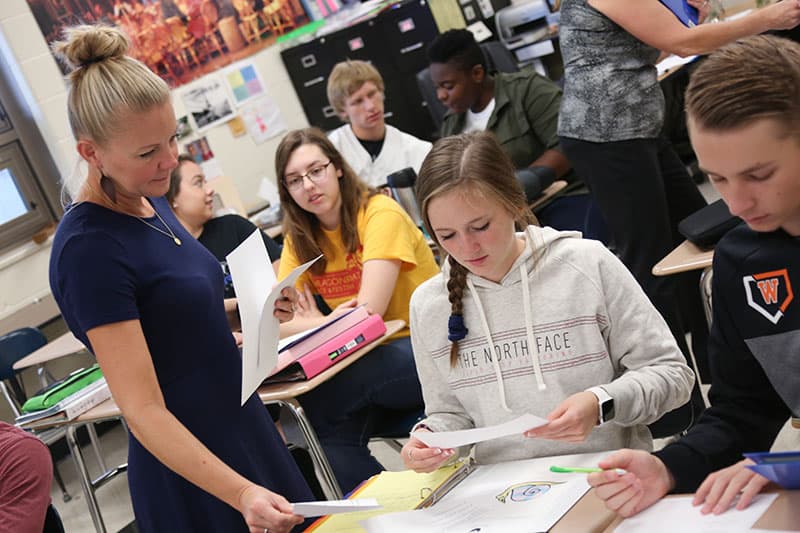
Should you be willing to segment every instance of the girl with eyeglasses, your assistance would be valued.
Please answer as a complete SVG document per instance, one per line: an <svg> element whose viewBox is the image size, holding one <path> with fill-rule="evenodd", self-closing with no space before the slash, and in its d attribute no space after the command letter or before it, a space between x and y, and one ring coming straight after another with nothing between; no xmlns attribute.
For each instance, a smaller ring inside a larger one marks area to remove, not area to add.
<svg viewBox="0 0 800 533"><path fill-rule="evenodd" d="M279 272L281 279L297 266L322 254L321 258L298 281L298 289L310 299L312 293L320 295L337 315L363 303L386 320L401 319L408 324L409 297L417 286L437 273L439 269L422 233L402 208L392 199L365 186L322 131L310 128L290 132L282 140L276 152L276 174L280 182L279 193L284 213L284 243ZM406 326L385 343L332 379L300 399L318 435L343 491L348 492L360 482L383 469L366 447L376 417L401 419L422 409L423 403L409 338L409 330ZM301 331L318 325L330 319L320 313L303 313L284 325L288 331Z"/></svg>

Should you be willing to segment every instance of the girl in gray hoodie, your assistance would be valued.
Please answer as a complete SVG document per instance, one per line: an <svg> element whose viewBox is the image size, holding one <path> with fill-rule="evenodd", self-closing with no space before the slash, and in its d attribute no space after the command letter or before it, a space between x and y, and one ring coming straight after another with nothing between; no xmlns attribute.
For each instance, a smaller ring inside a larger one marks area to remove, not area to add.
<svg viewBox="0 0 800 533"><path fill-rule="evenodd" d="M653 441L646 425L687 401L695 379L666 324L627 269L601 242L581 239L579 234L530 225L533 219L508 157L491 134L483 132L445 138L437 142L421 168L416 191L427 230L448 257L440 274L419 285L410 302L411 340L428 416L415 429L442 431L467 429L506 422L526 412L548 419L548 424L519 435L479 443L474 447L477 462L488 463L553 455L601 451L626 447L650 449ZM430 447L412 437L402 451L407 468L431 472L457 452Z"/></svg>

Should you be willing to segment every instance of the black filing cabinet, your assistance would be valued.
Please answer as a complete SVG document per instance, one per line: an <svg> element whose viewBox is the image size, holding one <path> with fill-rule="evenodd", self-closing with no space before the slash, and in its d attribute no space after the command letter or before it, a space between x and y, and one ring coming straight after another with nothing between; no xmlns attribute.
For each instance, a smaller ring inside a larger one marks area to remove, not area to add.
<svg viewBox="0 0 800 533"><path fill-rule="evenodd" d="M329 132L343 123L328 104L326 90L328 76L336 63L348 59L368 61L377 68L384 80L386 96L385 109L387 123L420 138L431 139L434 127L415 82L415 74L427 66L426 51L428 44L439 34L426 0L409 0L394 5L371 18L308 42L284 49L281 53L284 64L310 124Z"/></svg>

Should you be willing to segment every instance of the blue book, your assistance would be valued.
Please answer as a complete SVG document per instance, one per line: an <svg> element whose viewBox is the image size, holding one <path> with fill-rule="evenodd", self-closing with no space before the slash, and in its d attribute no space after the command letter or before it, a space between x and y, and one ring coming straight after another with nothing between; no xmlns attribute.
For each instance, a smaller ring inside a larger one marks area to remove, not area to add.
<svg viewBox="0 0 800 533"><path fill-rule="evenodd" d="M686 0L659 0L665 6L687 27L692 27L698 24L698 18L699 14L697 9L689 5Z"/></svg>

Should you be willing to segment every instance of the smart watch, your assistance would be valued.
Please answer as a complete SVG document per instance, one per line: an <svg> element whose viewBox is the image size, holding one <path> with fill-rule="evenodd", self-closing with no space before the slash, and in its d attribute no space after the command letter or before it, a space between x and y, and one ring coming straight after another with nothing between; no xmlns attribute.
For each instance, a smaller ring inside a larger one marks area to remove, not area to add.
<svg viewBox="0 0 800 533"><path fill-rule="evenodd" d="M599 411L598 425L601 425L610 421L615 417L614 399L601 387L593 387L587 390L594 394L598 400L598 413Z"/></svg>

